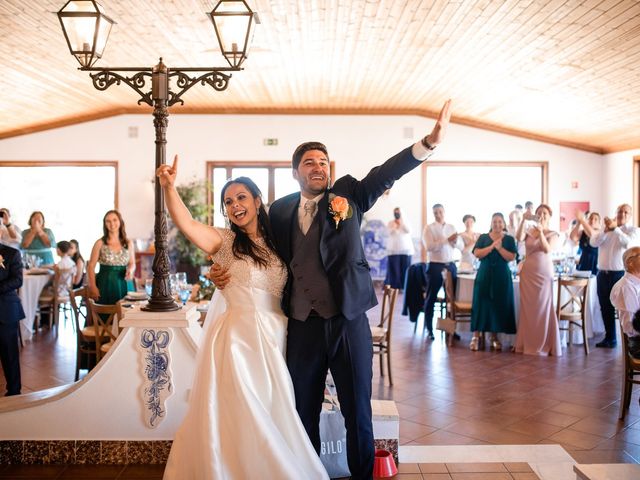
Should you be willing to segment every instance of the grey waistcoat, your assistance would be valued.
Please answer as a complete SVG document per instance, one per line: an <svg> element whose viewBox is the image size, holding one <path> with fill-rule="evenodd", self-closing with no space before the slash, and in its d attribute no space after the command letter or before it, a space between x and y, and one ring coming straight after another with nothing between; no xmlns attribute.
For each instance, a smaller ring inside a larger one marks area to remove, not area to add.
<svg viewBox="0 0 640 480"><path fill-rule="evenodd" d="M321 214L317 213L305 237L297 224L292 230L292 244L293 248L291 264L292 278L290 306L290 314L293 319L305 321L313 308L322 318L329 318L338 314L339 310L333 297L329 280L322 264L320 253L320 234L319 219Z"/></svg>

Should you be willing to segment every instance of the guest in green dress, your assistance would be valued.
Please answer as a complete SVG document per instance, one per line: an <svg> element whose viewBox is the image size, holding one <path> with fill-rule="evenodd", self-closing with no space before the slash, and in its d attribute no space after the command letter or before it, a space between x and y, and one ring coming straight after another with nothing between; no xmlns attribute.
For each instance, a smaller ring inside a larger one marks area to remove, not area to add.
<svg viewBox="0 0 640 480"><path fill-rule="evenodd" d="M474 333L470 345L470 350L478 350L482 344L480 333L491 332L491 349L501 350L502 346L497 337L497 333L505 333L512 334L516 333L512 275L508 264L515 259L517 249L515 239L511 236L505 233L506 224L502 213L494 213L492 217L491 231L487 234L482 234L478 239L473 250L473 254L480 259L480 266L474 284L471 321L471 329Z"/></svg>
<svg viewBox="0 0 640 480"><path fill-rule="evenodd" d="M87 269L89 296L94 299L100 304L115 304L125 296L129 290L136 290L131 287L135 268L134 248L132 240L127 238L124 222L120 213L116 210L110 210L105 215L103 221L103 237L97 240L93 247ZM95 269L97 263L101 264L97 276Z"/></svg>
<svg viewBox="0 0 640 480"><path fill-rule="evenodd" d="M43 265L52 265L55 263L51 249L56 247L56 242L52 231L45 227L45 221L43 213L39 211L34 211L29 218L29 228L22 232L22 240L21 247L24 253L34 255L40 258Z"/></svg>

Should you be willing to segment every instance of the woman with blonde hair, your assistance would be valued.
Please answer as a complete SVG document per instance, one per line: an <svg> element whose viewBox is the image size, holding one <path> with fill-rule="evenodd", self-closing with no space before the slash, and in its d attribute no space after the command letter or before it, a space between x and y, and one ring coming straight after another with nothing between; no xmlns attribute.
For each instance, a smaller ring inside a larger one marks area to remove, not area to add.
<svg viewBox="0 0 640 480"><path fill-rule="evenodd" d="M558 233L549 229L549 221L552 215L552 210L548 205L542 204L537 207L534 216L526 212L521 221L517 234L518 240L525 241L526 255L520 274L520 309L518 329L516 340L515 352L536 355L562 355L558 321L553 301L554 285L554 272L551 253L558 239ZM534 226L525 231L524 224L526 220L532 220L536 222Z"/></svg>

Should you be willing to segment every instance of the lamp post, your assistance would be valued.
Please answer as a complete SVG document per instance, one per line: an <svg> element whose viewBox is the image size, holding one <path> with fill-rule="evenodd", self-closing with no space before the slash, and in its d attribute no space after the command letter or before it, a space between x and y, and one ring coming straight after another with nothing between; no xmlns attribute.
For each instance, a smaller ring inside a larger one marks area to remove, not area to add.
<svg viewBox="0 0 640 480"><path fill-rule="evenodd" d="M153 107L155 134L155 169L166 163L166 131L168 123L168 108L177 103L184 104L181 96L196 84L208 85L217 91L226 90L232 72L242 70L241 65L247 57L247 50L253 27L257 21L257 17L244 0L220 0L209 14L212 20L221 51L228 63L229 67L200 67L168 68L160 57L158 64L151 68L127 67L99 68L92 66L102 57L114 21L105 14L102 6L94 0L70 0L57 12L70 52L80 64L79 70L89 72L95 88L104 91L113 85L126 84L140 96L138 104L145 103ZM168 254L167 223L163 192L159 183L155 181L155 218L154 222L155 252L153 263L153 280L152 295L144 310L154 312L174 311L180 308L171 295L169 280L170 263ZM170 83L174 78L176 89ZM151 88L146 84L149 79Z"/></svg>

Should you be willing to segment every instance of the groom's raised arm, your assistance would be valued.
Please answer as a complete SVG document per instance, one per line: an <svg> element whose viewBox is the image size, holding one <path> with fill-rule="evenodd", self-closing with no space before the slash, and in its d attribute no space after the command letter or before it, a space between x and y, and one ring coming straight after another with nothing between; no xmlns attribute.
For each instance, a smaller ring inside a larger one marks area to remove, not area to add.
<svg viewBox="0 0 640 480"><path fill-rule="evenodd" d="M432 131L419 142L403 150L382 164L374 168L359 182L352 177L348 177L344 179L352 182L351 189L351 195L363 212L369 210L375 202L387 189L391 188L394 182L410 171L418 166L431 155L436 146L443 141L451 116L451 100L447 100L442 108Z"/></svg>

